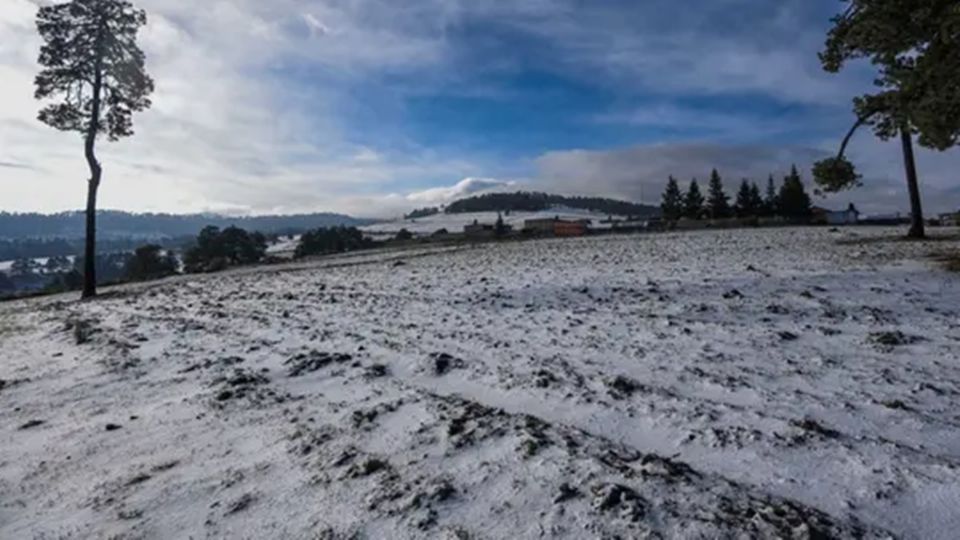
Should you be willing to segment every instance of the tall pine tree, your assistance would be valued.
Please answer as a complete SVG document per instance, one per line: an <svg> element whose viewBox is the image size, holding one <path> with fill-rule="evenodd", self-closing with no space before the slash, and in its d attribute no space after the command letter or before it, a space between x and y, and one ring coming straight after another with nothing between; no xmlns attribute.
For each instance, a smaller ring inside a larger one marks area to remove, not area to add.
<svg viewBox="0 0 960 540"><path fill-rule="evenodd" d="M779 215L779 206L777 194L777 191L773 174L771 174L768 179L766 194L764 201L764 215L770 217Z"/></svg>
<svg viewBox="0 0 960 540"><path fill-rule="evenodd" d="M778 213L783 216L795 221L801 221L809 217L811 213L811 200L806 191L797 169L794 165L789 175L785 177L778 196Z"/></svg>
<svg viewBox="0 0 960 540"><path fill-rule="evenodd" d="M677 180L672 176L670 176L667 185L663 194L661 208L664 220L674 221L680 218L684 212L684 207L683 196L680 190Z"/></svg>
<svg viewBox="0 0 960 540"><path fill-rule="evenodd" d="M42 41L39 59L42 69L35 79L35 97L41 100L58 99L40 110L38 120L58 130L78 132L83 135L85 156L90 172L87 194L83 297L88 298L96 295L96 210L97 192L102 178L102 167L95 153L96 140L103 134L112 141L133 135L132 113L146 110L151 104L149 97L155 86L145 69L145 57L137 42L138 29L146 24L146 14L125 0L73 0L40 7L35 23Z"/></svg>
<svg viewBox="0 0 960 540"><path fill-rule="evenodd" d="M753 212L752 216L760 216L764 214L765 206L765 201L761 195L760 190L757 184L751 181L749 188L749 205Z"/></svg>
<svg viewBox="0 0 960 540"><path fill-rule="evenodd" d="M729 202L729 198L724 191L722 180L717 170L713 169L710 177L707 204L707 211L712 219L724 219L729 217L731 212Z"/></svg>
<svg viewBox="0 0 960 540"><path fill-rule="evenodd" d="M701 219L704 212L704 198L700 191L697 180L694 178L691 183L687 192L684 198L684 217L691 219Z"/></svg>
<svg viewBox="0 0 960 540"><path fill-rule="evenodd" d="M751 188L747 179L743 179L736 198L735 205L736 216L742 218L756 215L758 209L754 206L754 202L751 196Z"/></svg>

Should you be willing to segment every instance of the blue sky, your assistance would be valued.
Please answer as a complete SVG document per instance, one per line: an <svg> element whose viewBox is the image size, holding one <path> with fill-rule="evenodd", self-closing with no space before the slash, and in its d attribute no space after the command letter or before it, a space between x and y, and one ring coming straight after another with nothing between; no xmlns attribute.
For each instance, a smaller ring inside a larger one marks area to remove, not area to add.
<svg viewBox="0 0 960 540"><path fill-rule="evenodd" d="M141 38L157 88L154 108L136 118L137 137L102 149L107 175L103 191L103 206L139 210L257 213L329 210L388 217L422 204L440 204L476 189L517 188L604 195L656 202L668 173L685 181L719 167L732 192L742 176L761 180L796 163L807 172L812 161L833 151L852 119L850 98L870 89L870 66L854 65L840 76L821 72L816 55L832 16L843 4L834 0L758 0L624 1L530 0L523 2L467 0L211 0L200 10L192 0L139 0L151 19ZM5 0L0 9L0 33L15 38L0 42L0 74L7 83L0 91L0 209L49 211L82 206L83 155L74 135L54 132L36 122L31 84L38 47L31 22L39 0ZM844 206L849 200L878 213L907 207L897 146L877 142L864 131L851 152L865 174L868 186L821 203ZM920 163L928 205L936 212L960 206L956 174L960 161L955 150L942 154L921 152Z"/></svg>

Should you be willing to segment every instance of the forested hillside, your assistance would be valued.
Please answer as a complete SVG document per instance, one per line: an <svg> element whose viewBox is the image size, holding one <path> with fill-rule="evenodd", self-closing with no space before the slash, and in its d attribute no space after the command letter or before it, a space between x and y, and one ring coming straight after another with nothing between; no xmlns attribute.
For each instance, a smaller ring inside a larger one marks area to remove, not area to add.
<svg viewBox="0 0 960 540"><path fill-rule="evenodd" d="M659 215L660 209L656 207L633 202L597 197L564 196L537 192L517 192L513 193L491 193L459 200L452 203L446 207L445 212L453 214L458 213L498 211L540 211L555 207L565 207L586 210L614 215L647 217Z"/></svg>

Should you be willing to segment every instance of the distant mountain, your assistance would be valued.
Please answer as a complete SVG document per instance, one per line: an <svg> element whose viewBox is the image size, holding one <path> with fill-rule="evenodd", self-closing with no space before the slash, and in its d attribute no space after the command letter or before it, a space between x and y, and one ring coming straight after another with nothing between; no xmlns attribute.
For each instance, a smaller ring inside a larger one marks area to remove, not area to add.
<svg viewBox="0 0 960 540"><path fill-rule="evenodd" d="M535 192L517 192L513 193L490 193L458 200L448 205L444 211L449 214L480 212L507 211L523 211L536 212L558 207L563 207L619 216L652 217L661 215L659 207L614 199L595 197L566 196Z"/></svg>
<svg viewBox="0 0 960 540"><path fill-rule="evenodd" d="M267 234L297 232L315 228L340 225L359 226L372 223L373 220L359 219L340 214L328 213L234 217L211 214L140 214L110 210L98 211L98 236L104 239L119 238L152 239L170 238L196 235L203 227L211 225L223 228L233 225L252 231L259 231ZM32 238L55 238L70 239L81 238L84 234L84 211L72 211L55 214L21 213L0 212L0 239L13 240Z"/></svg>

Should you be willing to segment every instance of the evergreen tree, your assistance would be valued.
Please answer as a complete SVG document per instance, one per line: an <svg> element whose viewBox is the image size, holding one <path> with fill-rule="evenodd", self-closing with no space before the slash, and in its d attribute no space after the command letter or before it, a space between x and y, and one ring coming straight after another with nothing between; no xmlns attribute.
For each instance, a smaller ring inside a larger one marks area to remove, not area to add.
<svg viewBox="0 0 960 540"><path fill-rule="evenodd" d="M112 141L133 135L131 113L146 110L151 104L149 97L155 85L145 70L144 55L137 43L138 30L146 24L146 14L125 0L72 0L67 2L40 7L36 19L37 28L43 42L39 58L42 69L35 79L35 97L42 100L55 97L61 101L45 106L39 113L39 120L58 130L80 132L84 138L85 157L90 171L87 193L85 259L83 297L88 298L96 295L96 200L103 169L95 154L96 139L102 134Z"/></svg>
<svg viewBox="0 0 960 540"><path fill-rule="evenodd" d="M503 237L507 235L508 229L506 225L500 212L498 212L498 216L497 220L495 224L494 232L496 237Z"/></svg>
<svg viewBox="0 0 960 540"><path fill-rule="evenodd" d="M751 215L756 216L760 216L764 214L765 206L765 202L760 192L759 186L755 183L751 182L749 188L749 194L748 198L750 202L749 204L753 212Z"/></svg>
<svg viewBox="0 0 960 540"><path fill-rule="evenodd" d="M795 165L793 166L789 175L785 177L778 196L778 213L783 216L795 220L802 220L809 217L811 213L811 200L809 196L806 192L802 181Z"/></svg>
<svg viewBox="0 0 960 540"><path fill-rule="evenodd" d="M721 177L716 169L713 169L709 183L707 203L707 211L712 219L723 219L729 217L731 212L729 202L729 198L724 191Z"/></svg>
<svg viewBox="0 0 960 540"><path fill-rule="evenodd" d="M774 216L778 215L779 207L777 191L773 174L771 174L768 179L766 194L764 201L764 216Z"/></svg>
<svg viewBox="0 0 960 540"><path fill-rule="evenodd" d="M665 190L662 197L661 211L664 219L670 221L674 221L680 218L684 213L684 200L677 181L673 176L670 176Z"/></svg>
<svg viewBox="0 0 960 540"><path fill-rule="evenodd" d="M684 198L684 207L683 216L690 219L701 219L704 211L704 199L701 193L696 179L694 178L691 182L688 190Z"/></svg>
<svg viewBox="0 0 960 540"><path fill-rule="evenodd" d="M741 218L753 216L757 214L758 208L754 206L754 201L751 195L751 186L747 179L743 179L737 194L735 205L736 215Z"/></svg>
<svg viewBox="0 0 960 540"><path fill-rule="evenodd" d="M844 157L847 144L860 127L869 124L879 138L886 140L900 136L912 216L909 237L922 238L924 234L923 213L913 147L913 137L918 134L918 142L925 147L943 151L957 145L960 140L960 86L960 12L956 0L850 0L843 13L835 17L820 59L824 70L833 73L839 72L849 60L868 58L880 73L874 80L879 92L854 98L854 108L857 119L843 141L837 156L818 162L814 167L814 178L822 191L833 192L860 186L860 177L853 164Z"/></svg>

